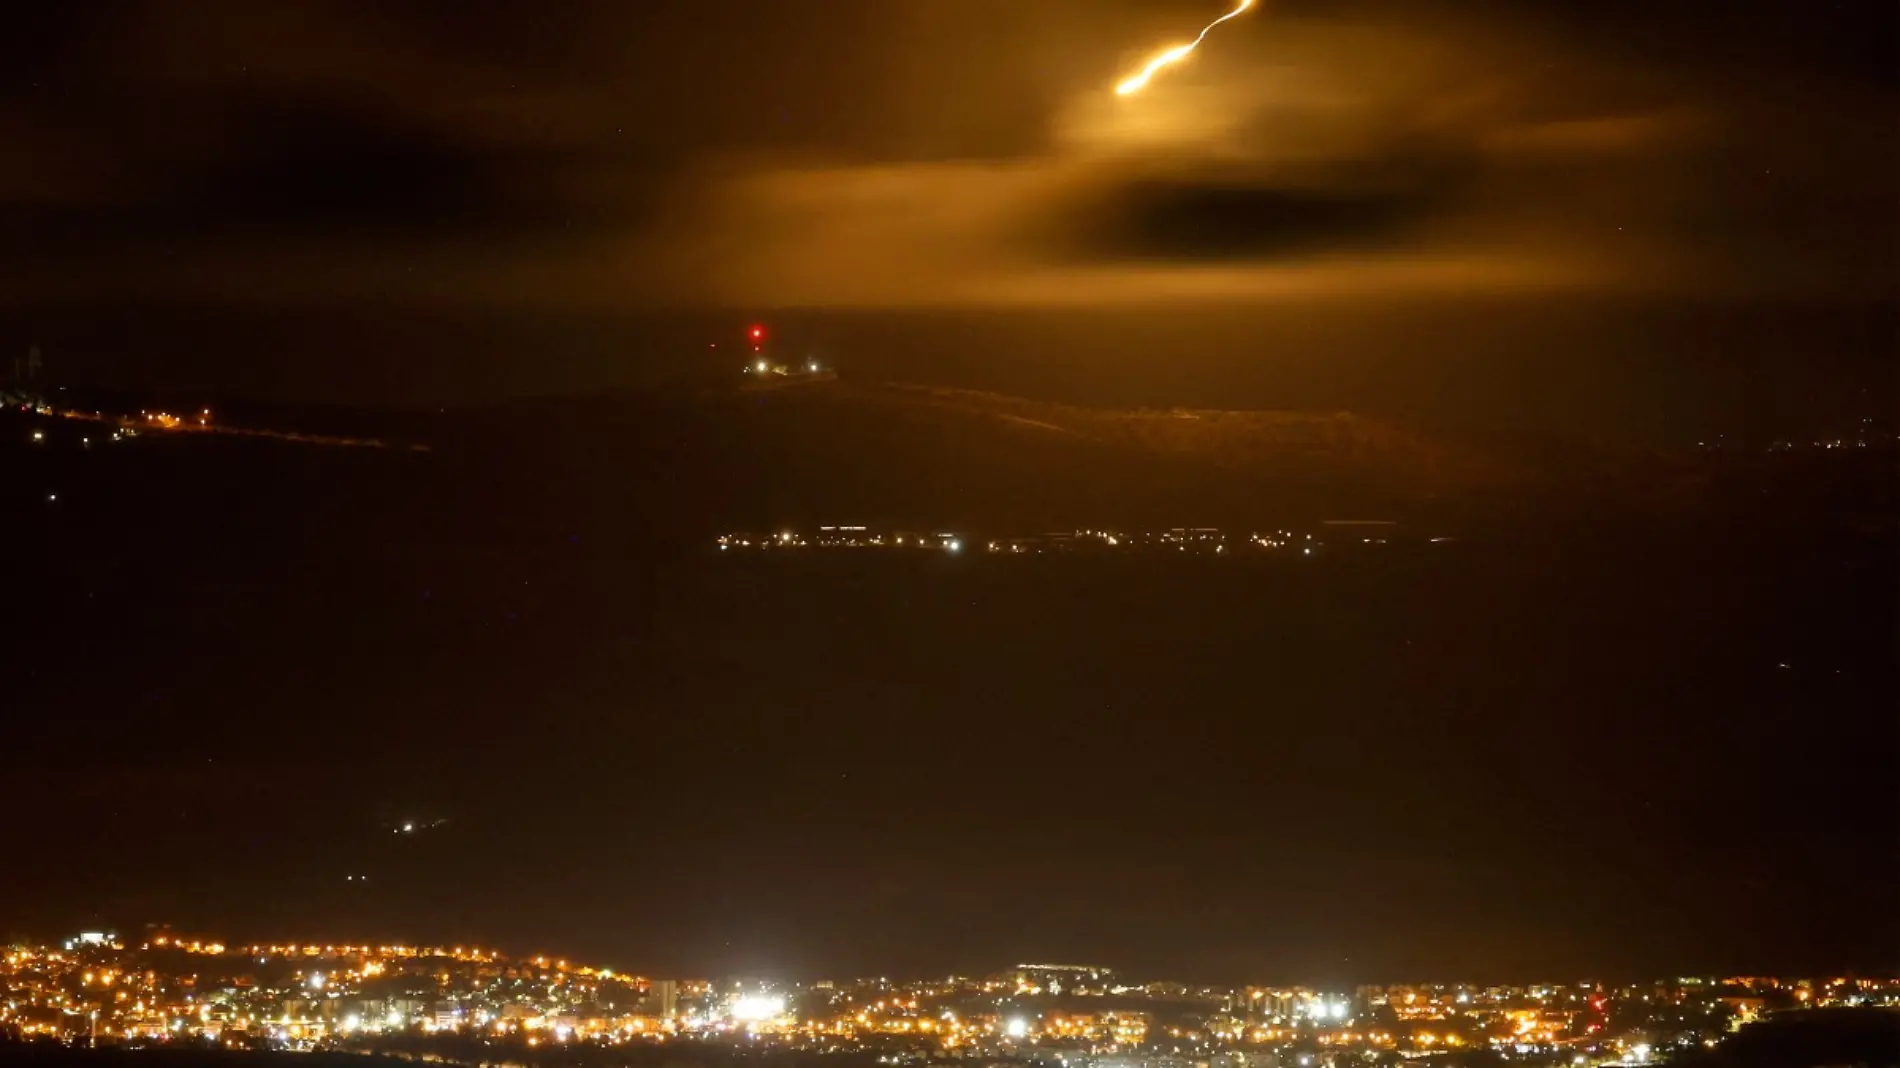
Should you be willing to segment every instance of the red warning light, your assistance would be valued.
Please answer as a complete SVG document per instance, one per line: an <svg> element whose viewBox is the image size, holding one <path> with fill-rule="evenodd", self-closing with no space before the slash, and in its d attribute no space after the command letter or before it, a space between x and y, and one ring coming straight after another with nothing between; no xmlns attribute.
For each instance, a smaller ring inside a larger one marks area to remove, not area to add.
<svg viewBox="0 0 1900 1068"><path fill-rule="evenodd" d="M763 339L765 332L763 326L755 325L750 328L749 333L750 339L756 342Z"/></svg>

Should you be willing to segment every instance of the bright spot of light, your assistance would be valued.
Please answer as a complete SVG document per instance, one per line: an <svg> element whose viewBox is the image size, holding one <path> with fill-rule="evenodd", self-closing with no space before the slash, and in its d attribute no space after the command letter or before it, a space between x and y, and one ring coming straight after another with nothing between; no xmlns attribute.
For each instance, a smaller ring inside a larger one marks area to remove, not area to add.
<svg viewBox="0 0 1900 1068"><path fill-rule="evenodd" d="M1013 1017L1006 1022L1006 1033L1013 1038L1021 1038L1026 1036L1028 1032L1028 1021L1021 1017Z"/></svg>
<svg viewBox="0 0 1900 1068"><path fill-rule="evenodd" d="M767 365L765 361L761 360L755 364L755 369L756 373L764 374L767 370Z"/></svg>
<svg viewBox="0 0 1900 1068"><path fill-rule="evenodd" d="M308 981L310 988L314 990L322 990L326 982L325 976L319 972L311 975Z"/></svg>
<svg viewBox="0 0 1900 1068"><path fill-rule="evenodd" d="M738 998L733 1001L730 1008L730 1015L736 1020L752 1022L772 1019L785 1014L787 1001L781 996L753 995Z"/></svg>
<svg viewBox="0 0 1900 1068"><path fill-rule="evenodd" d="M953 553L960 552L962 546L960 540L953 539L947 543L946 549Z"/></svg>

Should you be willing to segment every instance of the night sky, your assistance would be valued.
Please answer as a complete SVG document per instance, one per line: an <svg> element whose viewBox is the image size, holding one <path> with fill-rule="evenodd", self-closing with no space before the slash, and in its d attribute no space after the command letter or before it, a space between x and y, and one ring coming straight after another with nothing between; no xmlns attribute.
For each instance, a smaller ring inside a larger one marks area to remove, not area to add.
<svg viewBox="0 0 1900 1068"><path fill-rule="evenodd" d="M42 344L76 378L425 405L631 381L674 368L738 316L769 316L862 365L973 359L970 382L1072 393L1121 386L1120 400L1364 408L1406 363L1444 365L1447 379L1513 377L1515 403L1544 415L1607 358L1656 367L1584 388L1603 433L1728 412L1738 366L1792 376L1747 401L1837 386L1807 366L1880 349L1894 336L1895 23L1887 3L1277 3L1223 26L1211 45L1131 99L1110 90L1144 59L1218 13L1201 0L654 2L525 10L513 4L90 4L23 11L4 45L4 338ZM1627 421L1611 397L1664 397L1657 420Z"/></svg>
<svg viewBox="0 0 1900 1068"><path fill-rule="evenodd" d="M293 937L413 932L561 952L655 973L988 970L1024 957L1075 957L1193 977L1397 979L1891 964L1895 840L1891 559L1810 537L1796 554L1717 521L1662 548L1475 550L1447 565L1330 575L723 569L638 536L694 484L686 469L654 496L597 465L561 484L615 499L616 546L499 486L541 488L525 461L430 517L412 475L323 458L283 471L168 457L97 482L123 496L99 515L171 508L162 533L30 520L10 649L0 934L106 919ZM435 410L736 370L743 323L856 372L1085 403L1363 411L1437 429L1542 431L1587 441L1683 446L1718 430L1762 437L1825 432L1894 410L1898 21L1890 1L1269 0L1128 99L1113 85L1226 9L1206 0L652 0L605 3L97 3L24 5L0 41L0 353L38 344L62 384ZM489 537L513 518L548 525L545 540Z"/></svg>

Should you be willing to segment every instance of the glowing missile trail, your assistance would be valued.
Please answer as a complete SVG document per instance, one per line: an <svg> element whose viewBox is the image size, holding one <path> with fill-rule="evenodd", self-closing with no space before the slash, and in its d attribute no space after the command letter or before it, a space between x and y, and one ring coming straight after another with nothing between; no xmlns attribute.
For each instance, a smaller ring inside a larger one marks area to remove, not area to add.
<svg viewBox="0 0 1900 1068"><path fill-rule="evenodd" d="M1239 0L1238 5L1229 13L1207 25L1191 43L1172 47L1155 56L1140 72L1120 83L1116 89L1117 95L1128 96L1138 92L1145 88L1154 75L1162 69L1181 61L1194 52L1211 31L1220 25L1248 11L1254 5L1254 0Z"/></svg>

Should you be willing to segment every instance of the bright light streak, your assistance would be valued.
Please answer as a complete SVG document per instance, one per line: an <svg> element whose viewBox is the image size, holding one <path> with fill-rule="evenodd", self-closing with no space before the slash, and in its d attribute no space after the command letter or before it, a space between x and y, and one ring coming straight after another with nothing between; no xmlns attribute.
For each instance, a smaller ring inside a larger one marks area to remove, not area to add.
<svg viewBox="0 0 1900 1068"><path fill-rule="evenodd" d="M1120 83L1116 88L1117 95L1127 96L1137 93L1146 87L1153 76L1163 69L1185 59L1194 52L1211 31L1223 23L1237 17L1252 8L1255 0L1240 0L1234 10L1207 25L1191 43L1171 47L1158 54L1138 73Z"/></svg>

